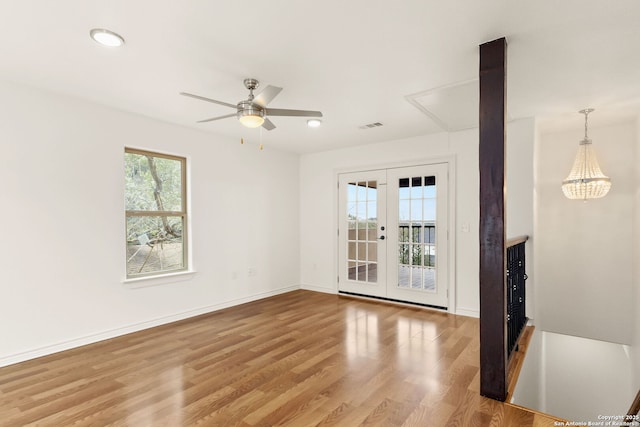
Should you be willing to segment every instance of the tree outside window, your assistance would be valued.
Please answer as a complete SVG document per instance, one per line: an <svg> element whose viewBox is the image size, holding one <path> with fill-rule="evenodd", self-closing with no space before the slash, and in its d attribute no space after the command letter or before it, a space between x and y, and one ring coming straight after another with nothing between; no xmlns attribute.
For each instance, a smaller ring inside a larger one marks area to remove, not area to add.
<svg viewBox="0 0 640 427"><path fill-rule="evenodd" d="M186 158L126 148L125 153L125 198L126 220L126 262L127 278L155 275L183 270L187 269L186 231Z"/></svg>

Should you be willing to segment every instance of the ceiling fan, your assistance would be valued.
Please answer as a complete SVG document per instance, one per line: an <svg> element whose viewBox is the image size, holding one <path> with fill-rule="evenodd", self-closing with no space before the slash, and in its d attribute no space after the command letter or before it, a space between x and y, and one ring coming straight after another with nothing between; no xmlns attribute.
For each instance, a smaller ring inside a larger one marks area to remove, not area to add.
<svg viewBox="0 0 640 427"><path fill-rule="evenodd" d="M243 81L245 86L249 91L249 97L245 100L239 101L236 105L216 100L193 94L182 92L179 94L185 96L237 109L236 113L215 117L198 121L198 123L208 122L227 118L237 116L240 123L249 128L256 128L261 126L268 130L272 130L276 127L267 116L285 116L308 117L322 117L322 113L318 111L298 110L289 109L267 108L267 104L273 100L282 90L282 88L269 85L254 97L253 91L259 86L259 81L252 78L248 78Z"/></svg>

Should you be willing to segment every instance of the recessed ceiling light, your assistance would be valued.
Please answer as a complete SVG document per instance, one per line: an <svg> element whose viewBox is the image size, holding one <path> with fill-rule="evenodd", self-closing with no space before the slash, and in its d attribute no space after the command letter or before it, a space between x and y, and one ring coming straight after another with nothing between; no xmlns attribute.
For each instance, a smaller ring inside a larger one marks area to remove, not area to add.
<svg viewBox="0 0 640 427"><path fill-rule="evenodd" d="M322 121L318 119L308 119L307 122L308 127L315 128L319 127L322 123Z"/></svg>
<svg viewBox="0 0 640 427"><path fill-rule="evenodd" d="M118 47L123 45L125 41L123 37L116 33L105 29L91 29L90 34L91 38L98 43L104 46L111 47Z"/></svg>

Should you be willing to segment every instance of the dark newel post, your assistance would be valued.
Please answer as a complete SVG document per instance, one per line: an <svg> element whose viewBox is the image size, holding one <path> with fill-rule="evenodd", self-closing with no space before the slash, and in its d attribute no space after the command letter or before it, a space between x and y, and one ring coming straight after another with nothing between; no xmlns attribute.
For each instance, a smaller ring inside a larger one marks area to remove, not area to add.
<svg viewBox="0 0 640 427"><path fill-rule="evenodd" d="M481 395L504 402L507 392L507 365L505 259L505 206L504 199L505 177L505 144L506 76L506 41L504 37L496 40L480 45L480 61L479 78L480 94L479 117L480 222L479 227L480 251L480 367Z"/></svg>

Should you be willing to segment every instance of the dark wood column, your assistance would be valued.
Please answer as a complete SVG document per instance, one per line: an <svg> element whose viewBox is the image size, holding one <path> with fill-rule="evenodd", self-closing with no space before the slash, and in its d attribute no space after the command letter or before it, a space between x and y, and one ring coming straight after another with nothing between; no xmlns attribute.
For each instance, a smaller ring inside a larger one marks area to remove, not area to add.
<svg viewBox="0 0 640 427"><path fill-rule="evenodd" d="M480 367L481 395L504 402L507 390L506 294L505 281L505 203L504 199L505 179L506 53L506 41L504 37L496 40L480 45L479 85L480 89L479 124L480 220L479 228L480 250Z"/></svg>

